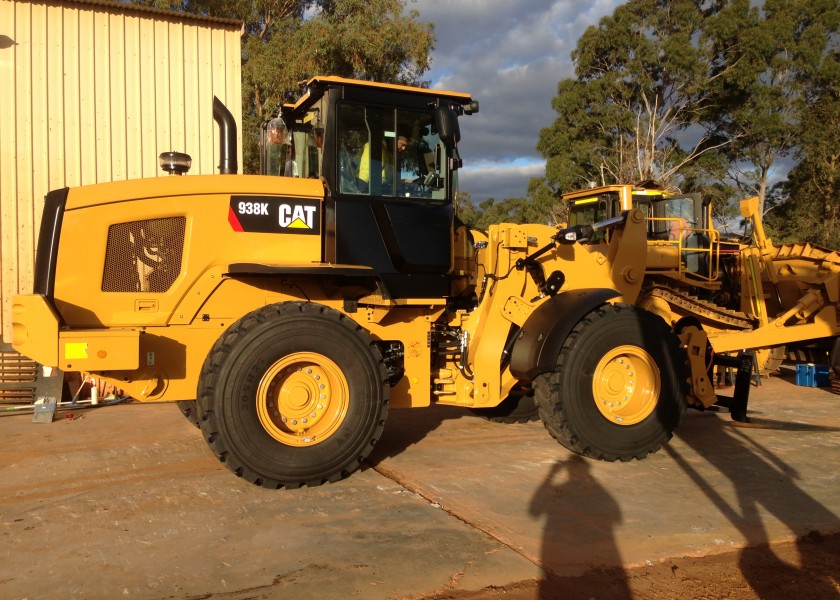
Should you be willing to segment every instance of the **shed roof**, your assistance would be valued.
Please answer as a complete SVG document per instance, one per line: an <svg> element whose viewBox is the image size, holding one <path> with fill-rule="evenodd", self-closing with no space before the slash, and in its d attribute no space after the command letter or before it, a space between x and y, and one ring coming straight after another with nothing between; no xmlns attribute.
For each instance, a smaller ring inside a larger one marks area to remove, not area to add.
<svg viewBox="0 0 840 600"><path fill-rule="evenodd" d="M107 0L15 0L19 2L26 2L33 4L63 5L84 7L101 8L111 10L117 10L130 13L137 13L162 16L176 20L198 22L223 26L227 28L243 28L243 22L239 20L215 17L139 5L128 2Z"/></svg>

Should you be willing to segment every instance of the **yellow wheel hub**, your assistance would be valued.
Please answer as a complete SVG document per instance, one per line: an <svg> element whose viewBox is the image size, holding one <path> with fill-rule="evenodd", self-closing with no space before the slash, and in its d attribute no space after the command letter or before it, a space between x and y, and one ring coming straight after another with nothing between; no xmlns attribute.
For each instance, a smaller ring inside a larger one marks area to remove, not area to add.
<svg viewBox="0 0 840 600"><path fill-rule="evenodd" d="M301 352L289 355L276 362L265 372L258 386L256 402L259 420L266 432L279 442L292 446L310 446L323 441L335 433L345 419L349 403L349 388L346 378L340 369L332 360L318 353Z"/></svg>
<svg viewBox="0 0 840 600"><path fill-rule="evenodd" d="M643 349L637 346L625 345L614 348L599 361L593 376L592 387L594 400L598 409L605 418L614 423L627 426L639 423L649 416L655 410L661 389L661 383L659 370L651 356Z"/></svg>

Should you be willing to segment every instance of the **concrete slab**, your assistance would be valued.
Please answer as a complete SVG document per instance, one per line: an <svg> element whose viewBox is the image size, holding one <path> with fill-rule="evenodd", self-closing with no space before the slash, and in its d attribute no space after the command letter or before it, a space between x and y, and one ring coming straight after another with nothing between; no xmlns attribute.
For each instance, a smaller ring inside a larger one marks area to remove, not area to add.
<svg viewBox="0 0 840 600"><path fill-rule="evenodd" d="M749 425L733 423L725 413L688 411L674 439L664 450L642 461L607 463L581 459L558 446L539 423L503 426L464 417L433 420L423 441L404 451L400 445L389 451L390 437L378 449L391 455L381 461L376 469L419 493L558 576L578 576L593 568L650 564L670 557L699 556L772 541L791 540L815 530L825 533L840 531L840 483L834 464L840 464L840 398L822 389L797 387L773 377L753 392ZM390 430L411 427L408 414L396 412Z"/></svg>
<svg viewBox="0 0 840 600"><path fill-rule="evenodd" d="M4 441L0 482L0 598L130 598L257 597L270 592L280 597L293 591L296 598L374 598L403 597L443 588L469 568L493 570L498 561L510 564L527 562L508 548L370 469L335 485L292 491L268 491L238 480L211 455L200 435L172 405L130 405L85 411L82 419L58 421L50 425L32 425L30 416L0 418L0 436Z"/></svg>
<svg viewBox="0 0 840 600"><path fill-rule="evenodd" d="M840 532L840 486L835 469L840 460L840 396L773 378L752 393L752 427L736 426L722 414L689 412L671 445L642 462L611 464L578 459L554 442L540 424L504 425L490 423L447 407L392 412L371 467L340 483L312 489L267 491L235 478L211 456L198 432L170 405L129 405L84 411L79 419L32 425L30 414L0 418L3 459L0 477L0 598L184 598L207 597L230 598L416 598L451 589L471 590L554 574L577 575L599 566L632 566L679 556L697 556L765 542L793 539L812 531Z"/></svg>

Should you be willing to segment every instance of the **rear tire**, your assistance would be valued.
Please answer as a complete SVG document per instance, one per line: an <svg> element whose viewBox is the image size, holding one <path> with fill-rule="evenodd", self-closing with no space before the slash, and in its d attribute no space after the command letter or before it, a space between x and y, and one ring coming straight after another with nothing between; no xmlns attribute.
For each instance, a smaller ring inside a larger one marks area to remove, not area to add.
<svg viewBox="0 0 840 600"><path fill-rule="evenodd" d="M389 390L386 370L380 353L366 331L341 313L318 304L291 302L262 307L240 319L215 344L204 364L198 388L201 429L211 449L227 468L252 483L269 488L311 486L342 479L358 469L382 433L388 410Z"/></svg>
<svg viewBox="0 0 840 600"><path fill-rule="evenodd" d="M581 320L570 333L559 353L554 371L539 375L535 381L535 395L541 419L552 436L565 447L578 454L608 461L640 459L660 449L670 438L686 407L685 392L687 373L685 357L677 338L660 317L632 306L618 304L601 306Z"/></svg>

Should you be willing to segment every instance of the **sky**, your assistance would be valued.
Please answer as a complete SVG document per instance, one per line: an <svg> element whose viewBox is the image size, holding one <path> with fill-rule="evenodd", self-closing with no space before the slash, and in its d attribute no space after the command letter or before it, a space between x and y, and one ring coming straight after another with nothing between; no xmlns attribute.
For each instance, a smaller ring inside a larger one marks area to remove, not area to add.
<svg viewBox="0 0 840 600"><path fill-rule="evenodd" d="M436 47L432 54L431 69L423 78L431 82L430 87L470 93L480 104L480 113L460 118L461 140L459 147L465 165L459 175L459 187L477 203L491 197L497 200L525 196L530 178L544 176L544 161L536 149L540 129L552 124L556 116L551 104L560 80L575 76L571 54L584 30L613 12L620 0L414 0L405 7L420 12L419 20L435 23Z"/></svg>

